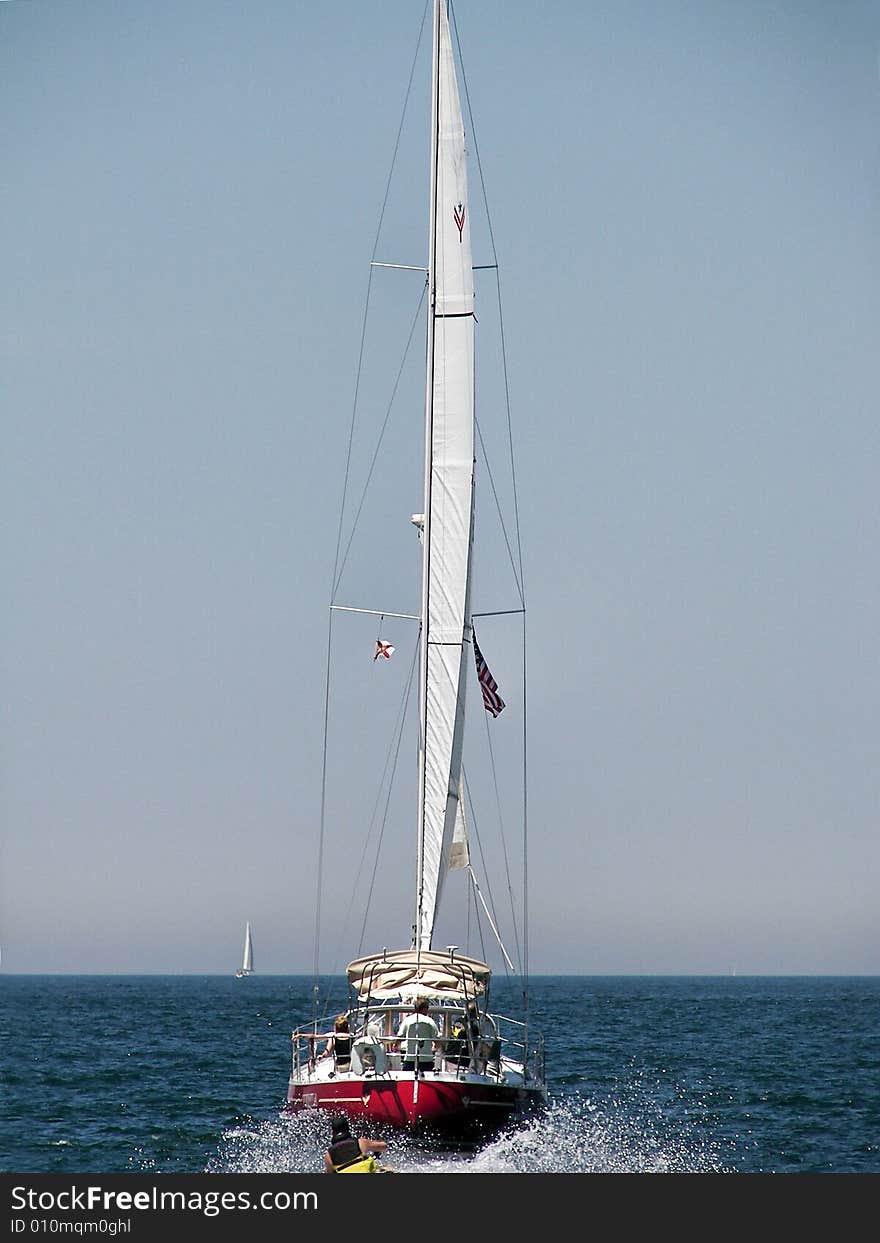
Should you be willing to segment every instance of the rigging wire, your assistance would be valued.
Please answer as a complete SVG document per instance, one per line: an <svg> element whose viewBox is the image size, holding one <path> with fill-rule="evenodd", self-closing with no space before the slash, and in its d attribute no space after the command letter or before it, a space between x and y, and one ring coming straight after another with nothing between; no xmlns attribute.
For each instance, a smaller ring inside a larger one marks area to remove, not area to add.
<svg viewBox="0 0 880 1243"><path fill-rule="evenodd" d="M318 977L320 957L321 897L323 889L327 763L327 738L330 690L330 664L332 633L332 609L328 626L322 761L322 779L316 885L316 907L313 970L313 1020L317 1022ZM332 602L338 584L339 564L354 437L372 285L373 267L369 266L357 366L344 473L330 596ZM428 5L426 0L420 25L403 104L370 260L375 259L393 177L427 17Z"/></svg>
<svg viewBox="0 0 880 1243"><path fill-rule="evenodd" d="M522 581L522 567L517 565L511 545L498 491L495 482L488 450L482 434L479 421L475 416L475 423L478 437L499 519L501 529L507 549L520 603L524 607L525 602Z"/></svg>
<svg viewBox="0 0 880 1243"><path fill-rule="evenodd" d="M372 262L376 256L398 155L402 134L427 17L428 5L426 0L408 80L382 203L370 258L359 349L345 466L331 590L331 599L333 598L341 571L339 561L350 472L356 418L363 366L365 344L373 275Z"/></svg>
<svg viewBox="0 0 880 1243"><path fill-rule="evenodd" d="M478 829L476 811L464 768L462 768L462 779L464 795L470 808L467 832L469 862L466 870L472 882L467 891L466 905L468 914L467 945L470 953L470 916L472 908L482 961L486 961L485 941L480 908L473 885L473 875L470 863L470 840L474 837L488 883L488 874L485 870L485 859L483 855L481 838ZM490 888L490 903L492 901Z"/></svg>
<svg viewBox="0 0 880 1243"><path fill-rule="evenodd" d="M316 901L313 958L313 1022L317 1031L318 982L323 883L323 861L324 855L328 733L331 669L333 610L329 610L325 671L325 688L322 757L322 771L317 868Z"/></svg>
<svg viewBox="0 0 880 1243"><path fill-rule="evenodd" d="M426 283L422 288L416 311L412 321L400 363L367 474L341 562L335 574L333 589L334 598L340 583L363 508L383 441L417 324L421 316L421 311L427 288Z"/></svg>
<svg viewBox="0 0 880 1243"><path fill-rule="evenodd" d="M391 795L393 789L409 701L414 680L414 674L418 648L416 643L385 761L356 872L351 888L351 899L337 941L337 947L332 959L331 974L335 977L340 972L341 948L347 938L349 918L355 907L355 897L363 872L369 845L376 826L383 790L386 790L384 808L375 851L356 957L362 953L367 919L369 915L388 817ZM323 1013L324 1019L336 1007L332 1004L334 993L332 989L325 1001Z"/></svg>
<svg viewBox="0 0 880 1243"><path fill-rule="evenodd" d="M469 119L477 168L479 177L496 278L500 336L510 457L515 530L520 571L522 577L522 558L521 535L513 442L509 380L503 322L503 314L498 259L482 164L480 157L462 52L454 10L451 3L449 9L451 14Z"/></svg>
<svg viewBox="0 0 880 1243"><path fill-rule="evenodd" d="M473 869L468 868L474 892L484 910L504 959L505 964L509 972L516 970L513 963L508 955L496 923L483 895Z"/></svg>
<svg viewBox="0 0 880 1243"><path fill-rule="evenodd" d="M479 852L486 887L489 897L487 914L505 961L509 960L498 929L499 922L495 900L491 882L491 875L486 861L482 838L477 827L477 820L473 797L467 775L463 769L463 779L469 805L471 809L471 823ZM500 812L500 798L496 779L495 784L495 792L499 815L499 827L507 877L507 886L510 897L513 929L516 946L516 958L520 960L519 940L507 852L502 819ZM483 901L482 893L476 878L472 873L471 878L477 896ZM494 757L491 752L490 742L490 761L494 771ZM479 922L479 909L475 901L475 911ZM482 929L480 935L482 945Z"/></svg>
<svg viewBox="0 0 880 1243"><path fill-rule="evenodd" d="M350 917L355 907L355 897L363 875L368 852L378 822L380 826L375 852L376 856L366 902L365 919L373 892L377 866L388 815L388 804L393 786L400 746L411 689L416 655L414 654L398 708L385 759L355 875L351 887L351 897L338 939L337 951L333 961L337 965L340 960L340 946L346 942ZM384 812L380 821L380 805L387 786ZM361 943L364 934L361 930Z"/></svg>
<svg viewBox="0 0 880 1243"><path fill-rule="evenodd" d="M520 595L525 614L524 579L517 482L513 444L513 435L500 277L495 240L470 98L461 45L454 8L450 2L449 7L454 31L476 162L482 194L493 259L495 266L501 349L508 433L515 530L518 555ZM527 692L526 623L524 616L522 637L523 701L522 739L523 743L523 921L524 940L523 961L523 996L527 1021L528 1012L528 847Z"/></svg>
<svg viewBox="0 0 880 1243"><path fill-rule="evenodd" d="M499 835L501 840L514 934L516 945L517 960L521 962L521 955L509 858L508 854L501 803L494 749L488 713L484 713L487 742L499 820Z"/></svg>
<svg viewBox="0 0 880 1243"><path fill-rule="evenodd" d="M364 913L358 947L358 956L362 952L366 929L366 924L372 900L381 852L382 844L387 823L391 793L397 766L407 710L411 693L415 680L416 659L418 654L418 642L417 640L408 675L404 699L401 707L393 765L387 791L384 813L375 853L366 903L364 905Z"/></svg>

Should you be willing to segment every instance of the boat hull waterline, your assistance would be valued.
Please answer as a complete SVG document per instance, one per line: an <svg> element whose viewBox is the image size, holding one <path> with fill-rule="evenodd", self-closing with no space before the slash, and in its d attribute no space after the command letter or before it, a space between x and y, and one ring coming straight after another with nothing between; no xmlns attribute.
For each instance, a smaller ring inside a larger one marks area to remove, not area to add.
<svg viewBox="0 0 880 1243"><path fill-rule="evenodd" d="M547 1103L542 1087L500 1085L478 1079L464 1080L447 1074L426 1072L417 1078L411 1074L393 1073L381 1078L339 1076L330 1082L291 1083L285 1112L293 1114L312 1109L325 1110L374 1124L407 1129L422 1128L460 1135L496 1132L523 1119Z"/></svg>

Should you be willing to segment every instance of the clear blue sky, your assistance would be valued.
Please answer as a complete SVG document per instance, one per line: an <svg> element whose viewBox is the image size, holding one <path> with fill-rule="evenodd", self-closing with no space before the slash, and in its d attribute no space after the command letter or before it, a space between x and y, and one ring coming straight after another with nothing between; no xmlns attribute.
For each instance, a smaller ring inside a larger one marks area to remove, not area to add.
<svg viewBox="0 0 880 1243"><path fill-rule="evenodd" d="M456 13L502 275L531 637L531 969L536 972L876 973L880 968L880 420L878 414L880 135L880 4L866 0L521 2L459 0ZM0 5L2 507L2 969L9 971L232 971L240 959L245 919L253 921L259 971L310 971L327 602L367 268L422 9L421 0L326 5L277 0L10 0ZM423 190L418 187L411 235L403 228L382 258L423 263ZM398 886L409 887L412 861L401 856Z"/></svg>

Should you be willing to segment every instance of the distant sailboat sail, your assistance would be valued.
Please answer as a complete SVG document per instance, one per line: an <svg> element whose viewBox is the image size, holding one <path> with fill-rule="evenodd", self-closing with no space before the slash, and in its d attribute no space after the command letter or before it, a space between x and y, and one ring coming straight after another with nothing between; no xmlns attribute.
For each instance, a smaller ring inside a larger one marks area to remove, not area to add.
<svg viewBox="0 0 880 1243"><path fill-rule="evenodd" d="M253 961L253 946L251 928L250 922L246 922L245 938L242 965L236 972L236 978L240 978L252 975L254 970Z"/></svg>

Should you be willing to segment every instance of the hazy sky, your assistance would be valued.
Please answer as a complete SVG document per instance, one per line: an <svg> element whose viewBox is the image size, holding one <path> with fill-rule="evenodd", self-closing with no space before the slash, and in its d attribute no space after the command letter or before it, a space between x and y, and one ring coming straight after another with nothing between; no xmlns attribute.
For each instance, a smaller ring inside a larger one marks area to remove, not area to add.
<svg viewBox="0 0 880 1243"><path fill-rule="evenodd" d="M520 496L529 634L530 943L533 973L874 973L880 970L880 437L877 340L880 179L880 3L861 0L458 1L456 16L499 261ZM422 0L321 4L287 0L10 0L0 5L2 437L2 970L17 972L233 972L250 918L261 973L311 970L327 607L369 260L422 13ZM411 228L384 232L381 260L424 263L425 159L407 184ZM325 861L332 880L361 849L373 800L351 796L347 839ZM377 882L408 896L413 868L406 815ZM414 315L419 281L397 273L375 293ZM418 480L387 502L409 545ZM345 962L342 888L327 910ZM417 138L427 89L418 70L412 94ZM489 661L501 682L510 651L500 638Z"/></svg>

